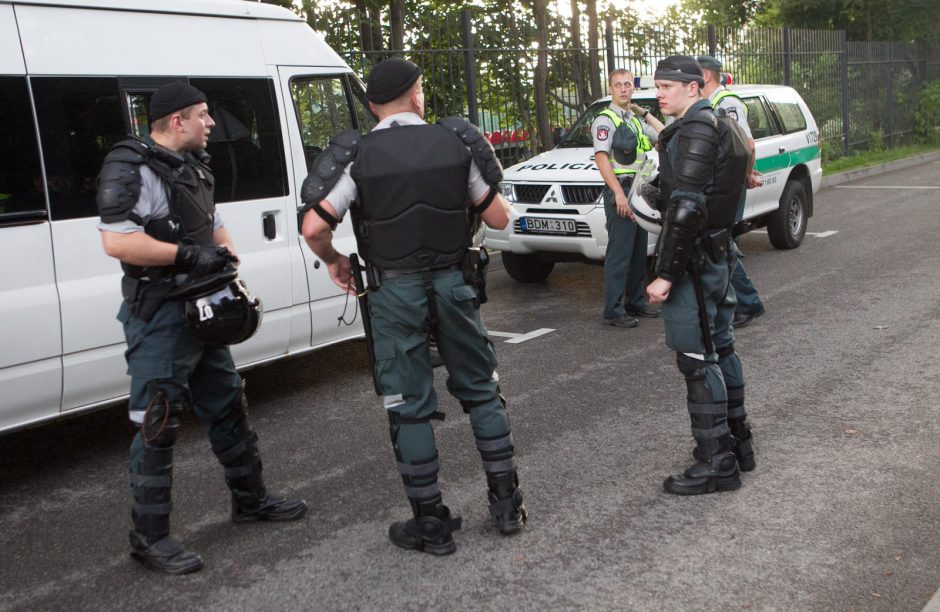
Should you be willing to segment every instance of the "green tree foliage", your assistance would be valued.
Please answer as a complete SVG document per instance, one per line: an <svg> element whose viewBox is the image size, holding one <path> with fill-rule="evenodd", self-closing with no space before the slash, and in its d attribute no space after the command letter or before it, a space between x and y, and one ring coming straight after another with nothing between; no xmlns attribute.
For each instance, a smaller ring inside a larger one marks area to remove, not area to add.
<svg viewBox="0 0 940 612"><path fill-rule="evenodd" d="M759 27L834 30L845 30L849 40L867 41L880 40L890 41L923 42L940 40L940 3L936 0L794 0L683 0L681 10L695 15L705 23L735 27L750 25Z"/></svg>

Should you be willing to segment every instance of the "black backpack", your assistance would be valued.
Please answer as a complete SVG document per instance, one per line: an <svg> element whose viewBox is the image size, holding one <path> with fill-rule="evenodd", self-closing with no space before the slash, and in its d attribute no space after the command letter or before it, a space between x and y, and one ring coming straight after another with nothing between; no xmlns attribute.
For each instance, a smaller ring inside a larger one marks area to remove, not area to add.
<svg viewBox="0 0 940 612"><path fill-rule="evenodd" d="M711 112L716 119L719 136L719 154L715 169L713 183L707 195L712 196L723 196L739 194L741 189L746 187L746 175L751 154L749 139L739 123L722 109L707 109L702 112Z"/></svg>

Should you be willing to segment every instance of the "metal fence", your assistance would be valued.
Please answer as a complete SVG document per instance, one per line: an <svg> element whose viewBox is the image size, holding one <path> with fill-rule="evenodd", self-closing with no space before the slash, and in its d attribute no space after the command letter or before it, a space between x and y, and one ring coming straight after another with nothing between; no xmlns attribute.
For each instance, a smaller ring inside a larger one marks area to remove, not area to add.
<svg viewBox="0 0 940 612"><path fill-rule="evenodd" d="M552 129L569 127L594 98L606 95L606 74L614 68L628 68L636 75L652 74L658 60L675 53L716 56L739 84L783 84L793 86L805 99L818 123L825 158L831 158L863 150L898 146L915 141L914 114L918 108L920 91L928 81L940 78L940 45L846 41L845 31L740 29L707 27L678 31L647 27L628 33L609 21L601 24L596 48L557 43L543 48L501 45L501 40L534 40L534 26L529 19L514 23L513 16L465 9L458 11L427 14L419 25L420 37L407 37L405 43L419 41L408 49L367 52L339 48L347 61L362 75L373 65L391 54L401 54L422 66L425 72L425 92L429 118L451 115L464 115L487 134L505 164L534 156L541 149L536 118L535 73L539 51L547 55L548 83L544 106ZM343 40L355 40L347 34Z"/></svg>

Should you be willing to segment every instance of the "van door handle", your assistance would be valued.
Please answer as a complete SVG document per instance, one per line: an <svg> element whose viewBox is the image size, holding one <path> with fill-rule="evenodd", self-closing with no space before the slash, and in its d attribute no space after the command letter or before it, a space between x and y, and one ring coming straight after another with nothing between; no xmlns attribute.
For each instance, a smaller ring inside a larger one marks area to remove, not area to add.
<svg viewBox="0 0 940 612"><path fill-rule="evenodd" d="M786 152L786 148L784 147L779 147L777 152L781 154Z"/></svg>
<svg viewBox="0 0 940 612"><path fill-rule="evenodd" d="M263 216L263 234L266 239L273 240L277 237L277 233L276 222L274 213L268 213Z"/></svg>

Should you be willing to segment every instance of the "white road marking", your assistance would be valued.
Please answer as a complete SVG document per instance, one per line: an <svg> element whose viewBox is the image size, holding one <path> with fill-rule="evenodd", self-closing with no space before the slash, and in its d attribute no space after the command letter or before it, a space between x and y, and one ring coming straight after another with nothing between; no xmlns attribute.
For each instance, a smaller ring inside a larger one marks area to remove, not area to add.
<svg viewBox="0 0 940 612"><path fill-rule="evenodd" d="M868 185L864 186L858 186L836 185L835 189L922 189L927 190L940 189L940 186L872 186Z"/></svg>
<svg viewBox="0 0 940 612"><path fill-rule="evenodd" d="M518 344L557 330L550 328L542 328L523 334L517 333L488 330L488 335L493 336L509 338L510 339L504 341L505 343Z"/></svg>
<svg viewBox="0 0 940 612"><path fill-rule="evenodd" d="M809 236L813 236L819 238L823 238L831 236L837 234L839 230L828 230L830 231L816 232L810 232L808 231L804 233ZM768 231L763 229L754 230L748 233L757 233L766 234Z"/></svg>

